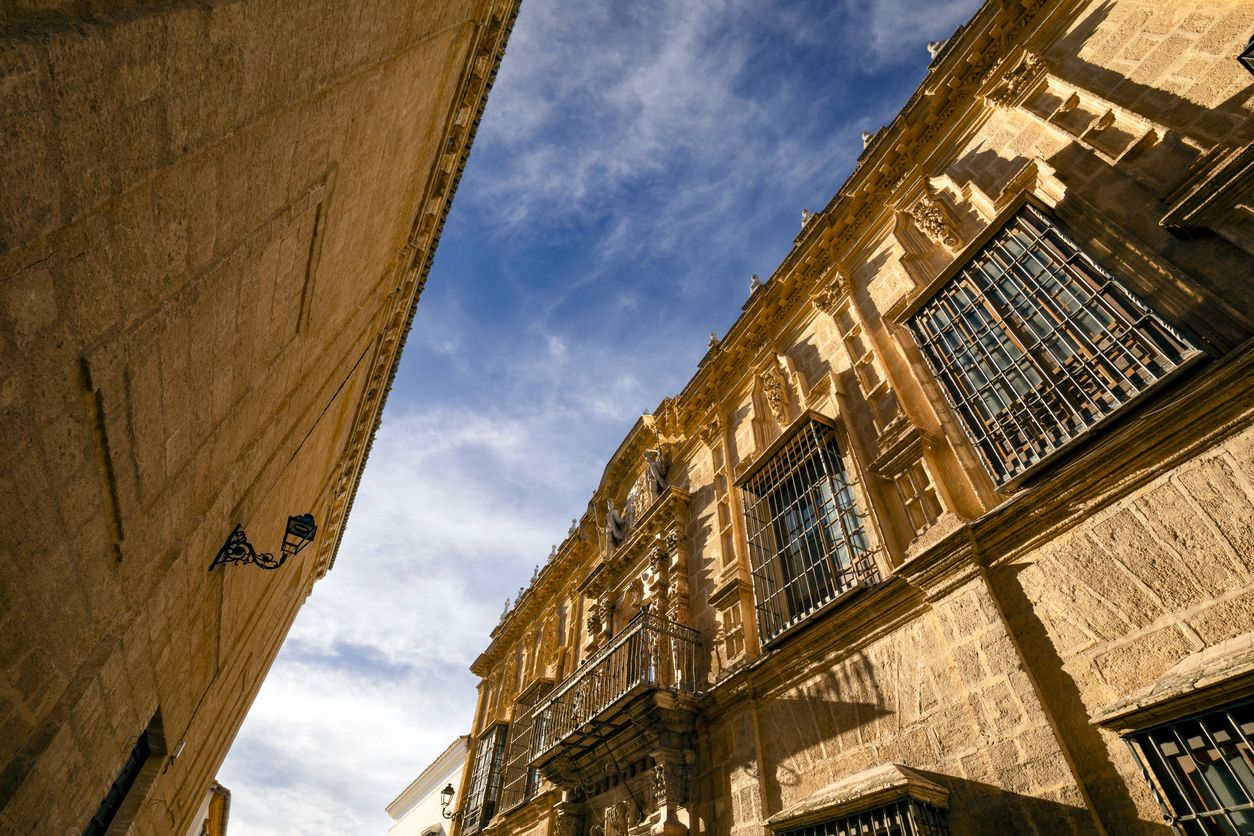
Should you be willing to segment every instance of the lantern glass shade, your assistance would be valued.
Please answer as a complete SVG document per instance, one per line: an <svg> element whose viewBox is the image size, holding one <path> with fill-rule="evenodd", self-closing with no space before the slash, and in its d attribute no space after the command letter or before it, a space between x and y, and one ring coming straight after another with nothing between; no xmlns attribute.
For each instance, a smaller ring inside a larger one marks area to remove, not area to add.
<svg viewBox="0 0 1254 836"><path fill-rule="evenodd" d="M451 802L455 791L450 782L440 793L441 803L442 807L447 807Z"/></svg>
<svg viewBox="0 0 1254 836"><path fill-rule="evenodd" d="M311 513L289 517L284 537L283 552L289 555L294 555L298 553L313 540L317 530L316 524Z"/></svg>

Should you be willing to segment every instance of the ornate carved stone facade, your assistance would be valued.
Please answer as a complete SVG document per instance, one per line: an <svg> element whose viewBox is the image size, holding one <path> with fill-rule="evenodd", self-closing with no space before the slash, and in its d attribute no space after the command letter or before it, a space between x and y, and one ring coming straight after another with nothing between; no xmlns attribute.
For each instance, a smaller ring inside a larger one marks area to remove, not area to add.
<svg viewBox="0 0 1254 836"><path fill-rule="evenodd" d="M1239 2L991 2L936 52L928 75L896 120L880 131L827 206L807 220L792 250L710 349L684 390L637 423L610 462L579 526L498 628L472 670L482 678L474 734L529 718L543 729L523 759L543 775L532 793L507 800L484 829L498 835L778 834L906 805L923 821L947 819L950 832L1163 833L1166 771L1146 781L1137 757L1149 757L1141 730L1216 708L1235 718L1254 691L1254 666L1248 664L1254 597L1254 297L1249 280L1254 244L1246 175L1252 142L1249 77L1236 62L1254 20ZM560 610L582 616L552 655L527 667L517 699L509 666L544 615ZM665 488L644 492L652 449L667 451ZM609 538L604 508L625 506L632 495L636 510ZM528 703L532 682L543 682L546 698ZM1095 380L1119 380L1120 396Z"/></svg>
<svg viewBox="0 0 1254 836"><path fill-rule="evenodd" d="M0 174L0 623L0 833L185 834L300 606L332 565L405 337L518 6L515 0L359 4L234 0L202 3L6 4L0 15L0 112L5 125ZM237 523L259 552L278 552L289 516L312 514L318 530L308 548L272 572L250 565L209 566Z"/></svg>

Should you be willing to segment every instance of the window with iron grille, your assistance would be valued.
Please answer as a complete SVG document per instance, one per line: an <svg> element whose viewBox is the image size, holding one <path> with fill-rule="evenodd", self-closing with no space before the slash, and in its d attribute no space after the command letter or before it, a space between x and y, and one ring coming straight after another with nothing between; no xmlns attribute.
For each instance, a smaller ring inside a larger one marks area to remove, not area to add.
<svg viewBox="0 0 1254 836"><path fill-rule="evenodd" d="M1254 701L1245 701L1131 735L1127 738L1158 794L1168 821L1178 832L1189 836L1219 834L1235 836L1254 833Z"/></svg>
<svg viewBox="0 0 1254 836"><path fill-rule="evenodd" d="M531 713L534 706L551 692L553 685L542 683L530 688L528 694L518 702L515 708L512 729L502 772L502 786L499 807L503 812L532 798L538 789L540 776L538 770L529 768L528 764L533 756L534 718Z"/></svg>
<svg viewBox="0 0 1254 836"><path fill-rule="evenodd" d="M852 484L831 426L811 417L772 455L746 478L742 486L759 634L765 643L854 586L878 581L872 550L864 525L864 516L857 507Z"/></svg>
<svg viewBox="0 0 1254 836"><path fill-rule="evenodd" d="M950 832L945 810L914 798L905 798L893 803L811 825L779 832L776 836L949 836Z"/></svg>
<svg viewBox="0 0 1254 836"><path fill-rule="evenodd" d="M997 485L1005 485L1079 437L1201 353L1124 288L1037 210L1026 205L966 266L911 317L908 324Z"/></svg>
<svg viewBox="0 0 1254 836"><path fill-rule="evenodd" d="M463 813L462 827L467 834L477 833L489 823L497 808L502 782L502 770L509 728L507 724L497 724L479 737L475 754L470 791Z"/></svg>

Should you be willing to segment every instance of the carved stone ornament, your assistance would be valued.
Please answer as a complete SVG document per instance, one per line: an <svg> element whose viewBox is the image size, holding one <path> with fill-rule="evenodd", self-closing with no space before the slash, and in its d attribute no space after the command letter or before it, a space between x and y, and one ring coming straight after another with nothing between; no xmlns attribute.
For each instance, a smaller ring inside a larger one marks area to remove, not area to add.
<svg viewBox="0 0 1254 836"><path fill-rule="evenodd" d="M670 554L663 548L659 545L650 552L650 560L655 571L660 573L668 567L670 562Z"/></svg>
<svg viewBox="0 0 1254 836"><path fill-rule="evenodd" d="M762 390L773 418L781 426L787 424L787 384L776 360L772 361L760 376Z"/></svg>
<svg viewBox="0 0 1254 836"><path fill-rule="evenodd" d="M665 539L668 550L672 552L676 550L681 539L681 535L679 531L675 529L671 529L666 535Z"/></svg>
<svg viewBox="0 0 1254 836"><path fill-rule="evenodd" d="M815 295L813 303L817 309L829 315L834 317L841 301L848 294L848 280L843 272L830 266L823 274L824 278L830 277L829 283Z"/></svg>
<svg viewBox="0 0 1254 836"><path fill-rule="evenodd" d="M712 448L720 440L722 433L722 424L721 419L717 416L712 416L707 424L700 430L702 439L707 446Z"/></svg>
<svg viewBox="0 0 1254 836"><path fill-rule="evenodd" d="M1030 52L1025 52L1018 63L1002 77L1001 81L987 96L988 101L998 107L1005 108L1013 106L1023 90L1035 76L1040 61L1039 57Z"/></svg>
<svg viewBox="0 0 1254 836"><path fill-rule="evenodd" d="M652 786L654 801L656 808L661 809L668 805L682 805L686 803L687 797L687 770L683 765L675 763L659 762L654 765Z"/></svg>
<svg viewBox="0 0 1254 836"><path fill-rule="evenodd" d="M938 198L925 194L909 209L909 214L914 220L919 229L934 242L952 250L960 246L960 240L948 213L943 204Z"/></svg>
<svg viewBox="0 0 1254 836"><path fill-rule="evenodd" d="M639 814L632 803L625 799L609 806L605 809L603 830L604 836L627 836L629 828L639 822Z"/></svg>
<svg viewBox="0 0 1254 836"><path fill-rule="evenodd" d="M564 810L559 806L554 824L554 836L578 836L581 829L582 821L583 817L569 810Z"/></svg>

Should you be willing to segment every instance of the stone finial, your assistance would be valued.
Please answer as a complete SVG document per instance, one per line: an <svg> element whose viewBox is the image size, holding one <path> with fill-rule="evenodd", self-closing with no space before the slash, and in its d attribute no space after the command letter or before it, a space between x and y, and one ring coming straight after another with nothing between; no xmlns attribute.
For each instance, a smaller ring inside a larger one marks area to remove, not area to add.
<svg viewBox="0 0 1254 836"><path fill-rule="evenodd" d="M815 213L805 208L801 210L802 226L803 230L815 216Z"/></svg>
<svg viewBox="0 0 1254 836"><path fill-rule="evenodd" d="M578 527L579 522L577 518L572 518L570 526L568 530L568 535L573 535L576 531Z"/></svg>
<svg viewBox="0 0 1254 836"><path fill-rule="evenodd" d="M874 139L876 135L875 133L867 131L861 132L862 146L864 150L868 147Z"/></svg>
<svg viewBox="0 0 1254 836"><path fill-rule="evenodd" d="M752 274L750 283L749 292L751 294L759 288L763 286L763 283L758 274Z"/></svg>
<svg viewBox="0 0 1254 836"><path fill-rule="evenodd" d="M947 40L940 40L927 43L927 50L931 60L935 60L936 58L948 42Z"/></svg>
<svg viewBox="0 0 1254 836"><path fill-rule="evenodd" d="M707 348L712 350L717 347L721 343L716 333L712 331L710 334L709 340L707 344Z"/></svg>

